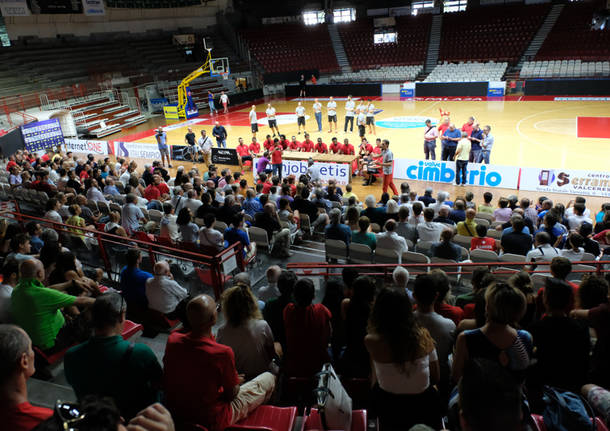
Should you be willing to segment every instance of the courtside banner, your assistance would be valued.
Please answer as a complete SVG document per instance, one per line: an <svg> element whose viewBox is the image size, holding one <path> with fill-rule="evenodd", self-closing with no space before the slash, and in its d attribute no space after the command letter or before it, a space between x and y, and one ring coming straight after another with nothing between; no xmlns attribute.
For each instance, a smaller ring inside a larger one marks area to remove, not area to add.
<svg viewBox="0 0 610 431"><path fill-rule="evenodd" d="M455 162L426 160L404 159L403 158L394 160L394 178L399 179L429 181L449 184L455 183L456 169ZM496 187L517 189L519 179L519 167L469 163L467 167L467 181L468 185L488 187Z"/></svg>
<svg viewBox="0 0 610 431"><path fill-rule="evenodd" d="M338 185L345 185L349 184L350 178L350 168L349 164L319 162L315 161L315 166L319 168L322 182L327 184L330 179L335 179ZM307 161L291 160L282 160L283 169L282 176L294 175L298 179L300 175L307 173L308 165ZM257 167L258 158L254 158L253 166ZM267 167L272 168L271 163Z"/></svg>
<svg viewBox="0 0 610 431"><path fill-rule="evenodd" d="M105 15L105 9L103 0L82 0L83 10L85 15L90 16L98 16Z"/></svg>
<svg viewBox="0 0 610 431"><path fill-rule="evenodd" d="M610 197L610 172L591 171L585 170L559 169L521 168L520 190L573 194L587 196L591 196Z"/></svg>
<svg viewBox="0 0 610 431"><path fill-rule="evenodd" d="M65 140L66 152L81 153L86 154L107 155L109 154L108 149L108 145L107 141L74 139L66 138Z"/></svg>
<svg viewBox="0 0 610 431"><path fill-rule="evenodd" d="M161 155L156 145L152 144L129 142L121 142L115 141L114 144L115 156L120 157L139 158L146 159L161 160Z"/></svg>

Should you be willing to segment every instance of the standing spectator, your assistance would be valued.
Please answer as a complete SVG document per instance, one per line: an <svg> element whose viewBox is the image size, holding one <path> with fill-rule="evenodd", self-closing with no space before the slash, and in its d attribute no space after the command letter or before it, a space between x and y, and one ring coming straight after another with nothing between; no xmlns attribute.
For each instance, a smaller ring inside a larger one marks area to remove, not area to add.
<svg viewBox="0 0 610 431"><path fill-rule="evenodd" d="M33 406L28 399L27 381L36 371L34 361L35 356L30 338L24 330L14 325L0 324L0 368L2 372L0 379L0 414L4 429L14 431L30 431L40 423L53 416L53 410L41 407Z"/></svg>
<svg viewBox="0 0 610 431"><path fill-rule="evenodd" d="M322 131L322 106L318 99L316 99L318 98L314 99L313 109L318 128L318 132L321 133Z"/></svg>
<svg viewBox="0 0 610 431"><path fill-rule="evenodd" d="M275 147L271 151L271 158L273 170L273 175L277 175L281 181L282 177L282 155L283 151L282 147L276 138Z"/></svg>
<svg viewBox="0 0 610 431"><path fill-rule="evenodd" d="M155 135L159 151L161 156L161 161L164 168L165 166L165 160L167 160L167 164L169 168L173 168L170 161L169 148L167 144L167 135L161 126L159 126Z"/></svg>
<svg viewBox="0 0 610 431"><path fill-rule="evenodd" d="M426 130L424 133L424 151L426 160L430 159L435 160L436 155L435 152L436 144L436 140L439 136L438 130L432 123L430 119L425 121Z"/></svg>
<svg viewBox="0 0 610 431"><path fill-rule="evenodd" d="M322 367L324 363L329 362L328 346L331 334L330 320L332 316L329 310L323 304L311 304L316 294L312 279L304 278L296 282L294 289L294 303L288 303L283 312L286 337L285 370L288 377L305 377L312 378Z"/></svg>
<svg viewBox="0 0 610 431"><path fill-rule="evenodd" d="M196 140L196 136L193 131L191 127L188 127L187 132L185 136L185 144L188 145L188 150L191 155L193 161L195 161L197 153Z"/></svg>
<svg viewBox="0 0 610 431"><path fill-rule="evenodd" d="M215 121L215 126L212 130L212 134L216 139L218 148L226 148L226 141L228 137L227 131L226 131L225 127L221 125L218 121ZM193 136L193 143L194 141L194 134Z"/></svg>
<svg viewBox="0 0 610 431"><path fill-rule="evenodd" d="M198 141L198 145L201 150L203 154L204 162L209 168L211 164L211 152L213 144L211 138L207 135L205 130L201 130L201 136ZM195 160L193 157L193 161Z"/></svg>
<svg viewBox="0 0 610 431"><path fill-rule="evenodd" d="M214 300L205 294L192 299L187 306L187 315L192 330L186 333L174 332L169 336L164 357L164 391L169 409L179 423L196 423L205 427L211 431L222 431L227 427L245 418L259 406L267 401L273 392L276 380L271 373L266 372L240 386L243 381L237 374L233 349L216 342L211 331L217 320L217 306Z"/></svg>
<svg viewBox="0 0 610 431"><path fill-rule="evenodd" d="M300 75L299 84L299 89L300 89L299 93L299 97L302 98L306 97L306 80L303 74Z"/></svg>
<svg viewBox="0 0 610 431"><path fill-rule="evenodd" d="M490 155L494 142L494 137L490 134L491 128L488 124L483 130L483 140L481 144L482 149L479 158L478 163L484 162L483 163L489 164L490 159Z"/></svg>
<svg viewBox="0 0 610 431"><path fill-rule="evenodd" d="M332 96L330 96L329 101L327 104L327 113L329 125L329 132L327 133L332 133L333 122L334 123L335 129L335 134L337 131L337 118L336 111L337 105Z"/></svg>
<svg viewBox="0 0 610 431"><path fill-rule="evenodd" d="M138 318L141 314L148 306L148 302L146 296L146 281L154 275L140 269L142 258L140 250L136 248L129 248L127 251L127 265L121 270L120 277L120 290L127 303L127 305L130 310L130 316L133 315L135 320L139 320Z"/></svg>
<svg viewBox="0 0 610 431"><path fill-rule="evenodd" d="M256 106L252 104L250 112L249 113L249 118L251 129L251 130L253 137L253 143L256 136L257 131L258 133L258 123L256 110Z"/></svg>
<svg viewBox="0 0 610 431"><path fill-rule="evenodd" d="M369 99L366 106L366 123L369 127L369 134L372 134L376 136L375 115L375 107L371 100Z"/></svg>
<svg viewBox="0 0 610 431"><path fill-rule="evenodd" d="M428 331L419 324L414 315L411 303L403 289L386 289L381 290L376 299L369 320L368 333L363 340L370 355L373 370L373 402L382 429L407 429L416 424L425 424L436 429L440 428L440 412L438 395L433 385L440 379L439 362L434 342Z"/></svg>
<svg viewBox="0 0 610 431"><path fill-rule="evenodd" d="M461 138L458 143L455 154L454 158L453 158L456 162L456 184L464 186L467 182L467 168L468 162L470 155L471 143L466 132L461 132Z"/></svg>
<svg viewBox="0 0 610 431"><path fill-rule="evenodd" d="M366 131L366 116L364 110L358 110L360 109L356 110L357 116L357 125L359 132L359 136L360 138L364 138Z"/></svg>
<svg viewBox="0 0 610 431"><path fill-rule="evenodd" d="M390 143L386 138L382 142L382 159L381 164L383 175L383 193L386 193L389 187L395 195L399 195L398 191L396 187L393 182L394 157L392 152L389 148Z"/></svg>
<svg viewBox="0 0 610 431"><path fill-rule="evenodd" d="M207 95L208 100L208 104L210 111L210 116L212 116L212 114L218 113L218 110L215 108L214 95L209 89Z"/></svg>
<svg viewBox="0 0 610 431"><path fill-rule="evenodd" d="M155 354L147 345L140 343L133 345L123 339L121 335L126 318L126 306L122 297L117 293L105 293L97 298L91 308L92 322L94 330L93 336L83 343L71 348L65 355L64 366L67 380L80 401L87 395L98 395L112 397L124 418L128 420L136 416L140 410L159 400L159 388L163 372Z"/></svg>
<svg viewBox="0 0 610 431"><path fill-rule="evenodd" d="M447 130L444 131L442 135L442 161L449 161L454 159L456 148L458 142L461 138L462 132L456 129L454 124L452 123Z"/></svg>
<svg viewBox="0 0 610 431"><path fill-rule="evenodd" d="M350 125L350 133L353 132L354 115L355 103L352 99L352 95L348 95L348 97L345 106L345 112L346 110L345 116L344 133L347 133L347 128L349 122Z"/></svg>
<svg viewBox="0 0 610 431"><path fill-rule="evenodd" d="M224 91L221 91L220 101L223 106L223 113L226 114L228 113L228 109L229 99L227 95L226 95Z"/></svg>
<svg viewBox="0 0 610 431"><path fill-rule="evenodd" d="M275 355L273 334L269 325L262 317L255 298L250 290L240 286L236 286L224 291L222 297L222 308L225 318L225 323L218 329L217 342L230 347L235 355L235 368L240 375L244 375L245 380L248 381L267 371L277 373L278 367L273 362Z"/></svg>
<svg viewBox="0 0 610 431"><path fill-rule="evenodd" d="M472 130L469 135L469 138L471 142L471 149L470 153L469 162L477 163L481 152L481 143L483 140L483 133L478 123L472 125Z"/></svg>
<svg viewBox="0 0 610 431"><path fill-rule="evenodd" d="M295 112L297 116L298 134L301 134L301 129L302 127L304 132L305 130L305 108L303 107L301 102L299 101L295 110ZM307 135L304 136L307 138Z"/></svg>

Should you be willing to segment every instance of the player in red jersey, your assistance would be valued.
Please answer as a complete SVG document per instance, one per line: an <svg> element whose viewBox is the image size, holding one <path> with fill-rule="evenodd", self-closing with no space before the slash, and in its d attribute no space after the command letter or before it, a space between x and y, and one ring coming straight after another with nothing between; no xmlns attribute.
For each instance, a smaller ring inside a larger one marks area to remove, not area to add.
<svg viewBox="0 0 610 431"><path fill-rule="evenodd" d="M342 150L342 144L338 143L337 138L333 136L332 141L329 147L329 151L334 154L340 154Z"/></svg>
<svg viewBox="0 0 610 431"><path fill-rule="evenodd" d="M271 151L274 147L274 142L271 137L271 135L266 135L266 138L264 142L263 141L263 146L266 150Z"/></svg>
<svg viewBox="0 0 610 431"><path fill-rule="evenodd" d="M244 143L243 139L240 137L238 140L238 145L236 148L236 150L238 154L238 159L240 166L240 170L244 171L243 170L243 162L248 161L252 162L253 158L250 154L250 150L248 146Z"/></svg>
<svg viewBox="0 0 610 431"><path fill-rule="evenodd" d="M322 138L318 138L315 146L314 149L315 152L327 154L328 152L328 148L326 144L322 142Z"/></svg>
<svg viewBox="0 0 610 431"><path fill-rule="evenodd" d="M344 141L344 143L341 150L341 154L348 155L355 155L355 151L354 146L349 143L349 139L345 138Z"/></svg>
<svg viewBox="0 0 610 431"><path fill-rule="evenodd" d="M257 141L256 137L254 137L253 136L252 141L248 148L249 148L250 154L253 156L255 156L259 154L261 149L260 145Z"/></svg>
<svg viewBox="0 0 610 431"><path fill-rule="evenodd" d="M290 141L288 145L288 149L292 151L299 151L299 150L301 146L301 142L297 141L296 137L294 136L292 136L292 140Z"/></svg>
<svg viewBox="0 0 610 431"><path fill-rule="evenodd" d="M300 151L303 152L313 152L315 144L309 138L309 134L305 132L305 140L301 143L301 147Z"/></svg>

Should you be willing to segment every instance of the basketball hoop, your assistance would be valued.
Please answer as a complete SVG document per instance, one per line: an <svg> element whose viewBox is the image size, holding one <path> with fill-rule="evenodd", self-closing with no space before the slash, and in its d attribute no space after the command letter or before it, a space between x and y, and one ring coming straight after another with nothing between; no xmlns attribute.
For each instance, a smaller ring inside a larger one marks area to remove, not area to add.
<svg viewBox="0 0 610 431"><path fill-rule="evenodd" d="M228 80L229 74L228 72L224 72L222 73L221 74L223 80Z"/></svg>

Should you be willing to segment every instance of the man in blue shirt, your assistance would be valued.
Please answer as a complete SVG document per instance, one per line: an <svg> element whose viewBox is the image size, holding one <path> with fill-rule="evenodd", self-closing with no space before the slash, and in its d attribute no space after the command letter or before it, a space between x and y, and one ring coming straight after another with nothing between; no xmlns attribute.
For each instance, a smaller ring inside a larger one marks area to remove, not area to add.
<svg viewBox="0 0 610 431"><path fill-rule="evenodd" d="M244 212L253 218L255 217L256 213L262 212L263 208L259 200L255 196L255 191L251 188L246 191L246 198L242 206Z"/></svg>
<svg viewBox="0 0 610 431"><path fill-rule="evenodd" d="M226 148L226 140L228 135L226 129L217 121L216 120L215 125L215 126L212 131L212 135L216 138L217 142L217 146L220 148L222 147Z"/></svg>
<svg viewBox="0 0 610 431"><path fill-rule="evenodd" d="M442 138L442 161L449 161L453 160L458 142L461 138L461 131L455 128L455 126L452 122L447 130L443 133Z"/></svg>
<svg viewBox="0 0 610 431"><path fill-rule="evenodd" d="M484 163L489 164L490 157L490 153L492 149L494 142L494 137L490 133L491 128L488 124L483 130L483 140L481 143L481 152L478 159L478 163Z"/></svg>
<svg viewBox="0 0 610 431"><path fill-rule="evenodd" d="M474 123L472 131L470 135L471 146L471 150L469 160L469 162L478 162L481 151L481 143L483 140L483 133L480 128L478 123Z"/></svg>
<svg viewBox="0 0 610 431"><path fill-rule="evenodd" d="M213 113L217 113L218 111L215 107L214 100L214 96L212 92L208 90L208 103L210 111L210 117Z"/></svg>
<svg viewBox="0 0 610 431"><path fill-rule="evenodd" d="M239 213L234 216L231 226L226 229L224 233L225 245L227 247L239 241L244 249L242 249L244 258L247 262L248 258L248 254L253 255L256 249L251 245L248 234L244 231L243 224L243 214Z"/></svg>
<svg viewBox="0 0 610 431"><path fill-rule="evenodd" d="M142 260L141 252L137 249L133 248L129 248L127 252L127 264L122 270L120 274L120 287L121 293L125 300L128 306L129 318L138 321L143 317L148 305L148 301L146 295L146 280L153 277L153 275L139 268Z"/></svg>
<svg viewBox="0 0 610 431"><path fill-rule="evenodd" d="M170 162L169 149L167 142L167 136L166 132L164 132L162 127L159 127L155 136L158 145L158 149L160 153L162 166L165 167L165 160L167 160L167 164L169 168L173 168Z"/></svg>
<svg viewBox="0 0 610 431"><path fill-rule="evenodd" d="M341 211L337 208L335 208L330 211L329 215L330 219L330 223L325 229L325 238L328 239L339 240L343 241L347 245L349 245L351 238L351 229L347 225L341 224L340 220L341 218Z"/></svg>

